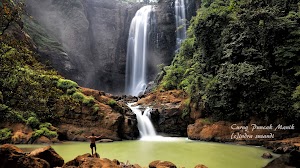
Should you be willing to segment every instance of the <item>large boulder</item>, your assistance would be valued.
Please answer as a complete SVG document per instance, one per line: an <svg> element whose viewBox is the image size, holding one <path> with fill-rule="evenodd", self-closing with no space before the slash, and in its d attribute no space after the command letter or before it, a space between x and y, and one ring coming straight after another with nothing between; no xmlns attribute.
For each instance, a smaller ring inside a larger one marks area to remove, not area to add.
<svg viewBox="0 0 300 168"><path fill-rule="evenodd" d="M52 168L48 162L42 159L28 156L24 157L22 157L17 161L16 168ZM14 167L10 167L8 168L12 168Z"/></svg>
<svg viewBox="0 0 300 168"><path fill-rule="evenodd" d="M47 147L37 149L29 153L31 154L27 155L30 156L38 158L45 160L49 163L51 167L61 167L64 163L64 161L62 157L56 153L56 151L50 146L45 146Z"/></svg>
<svg viewBox="0 0 300 168"><path fill-rule="evenodd" d="M298 168L300 164L300 154L299 150L295 150L288 154L284 154L277 158L272 161L265 166L264 168L295 168L293 167Z"/></svg>
<svg viewBox="0 0 300 168"><path fill-rule="evenodd" d="M224 121L220 121L215 123L210 123L207 121L203 119L198 119L194 124L190 124L187 129L187 131L189 139L205 140L212 141L230 141L231 139L230 134L231 136L231 131L232 131L230 127L232 125L229 123Z"/></svg>
<svg viewBox="0 0 300 168"><path fill-rule="evenodd" d="M22 150L15 146L9 144L5 144L0 147L0 167L3 168L50 168L50 164L46 161L42 159L33 157L31 156L26 156L26 152L25 154Z"/></svg>
<svg viewBox="0 0 300 168"><path fill-rule="evenodd" d="M101 159L90 154L85 154L83 155L77 156L76 158L66 163L61 167L64 168L73 168L77 167L84 168L119 168L120 166L115 162L105 158Z"/></svg>

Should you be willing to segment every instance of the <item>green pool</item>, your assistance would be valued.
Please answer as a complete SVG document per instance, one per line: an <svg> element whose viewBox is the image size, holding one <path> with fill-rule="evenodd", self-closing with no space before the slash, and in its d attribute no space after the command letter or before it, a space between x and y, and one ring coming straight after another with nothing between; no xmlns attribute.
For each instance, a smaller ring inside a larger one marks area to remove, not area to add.
<svg viewBox="0 0 300 168"><path fill-rule="evenodd" d="M270 151L260 147L246 146L226 144L196 141L192 141L185 138L167 138L167 139L155 141L144 141L138 140L114 142L110 143L97 143L97 151L101 157L112 159L117 159L123 162L129 161L132 164L138 164L146 167L151 161L158 160L171 161L179 167L192 168L198 164L203 164L211 168L260 168L266 165L270 160L261 158L262 153ZM65 143L51 145L67 162L77 156L90 152L89 143L87 142L63 142ZM44 145L18 145L18 147L28 151L42 146ZM278 158L278 155L274 156Z"/></svg>

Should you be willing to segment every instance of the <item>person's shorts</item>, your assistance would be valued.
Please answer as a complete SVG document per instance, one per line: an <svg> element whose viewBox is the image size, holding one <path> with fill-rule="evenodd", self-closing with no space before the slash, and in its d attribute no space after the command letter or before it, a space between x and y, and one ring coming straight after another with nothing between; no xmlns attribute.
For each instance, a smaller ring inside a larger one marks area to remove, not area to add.
<svg viewBox="0 0 300 168"><path fill-rule="evenodd" d="M90 143L90 148L96 147L96 144L94 143Z"/></svg>

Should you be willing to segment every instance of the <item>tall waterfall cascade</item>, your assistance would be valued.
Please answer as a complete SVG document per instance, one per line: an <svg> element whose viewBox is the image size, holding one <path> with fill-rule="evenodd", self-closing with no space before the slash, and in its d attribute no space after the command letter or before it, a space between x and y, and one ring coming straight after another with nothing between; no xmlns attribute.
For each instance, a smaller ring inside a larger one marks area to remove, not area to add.
<svg viewBox="0 0 300 168"><path fill-rule="evenodd" d="M185 4L185 0L175 0L175 9L176 27L176 47L177 51L179 49L182 42L186 37L186 29L187 31L186 22L186 17Z"/></svg>
<svg viewBox="0 0 300 168"><path fill-rule="evenodd" d="M148 5L143 7L137 11L131 23L130 28L128 40L127 51L126 73L126 77L125 90L126 94L134 96L138 96L139 94L143 94L146 88L147 82L146 72L147 68L148 43L149 30L151 25L151 20L152 6Z"/></svg>

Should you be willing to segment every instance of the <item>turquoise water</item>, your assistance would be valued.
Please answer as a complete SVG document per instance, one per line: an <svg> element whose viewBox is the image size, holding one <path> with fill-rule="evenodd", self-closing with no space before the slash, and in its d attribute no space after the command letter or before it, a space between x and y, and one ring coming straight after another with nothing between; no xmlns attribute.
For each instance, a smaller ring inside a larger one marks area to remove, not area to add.
<svg viewBox="0 0 300 168"><path fill-rule="evenodd" d="M171 138L161 141L143 141L139 140L123 141L108 143L97 143L97 151L100 155L101 158L116 159L122 162L128 161L132 164L138 164L145 167L152 161L157 160L172 161L178 167L193 168L196 164L203 164L211 168L260 168L266 165L270 160L261 158L262 154L269 151L264 148L259 147L235 145L216 143L196 141L187 140L186 138ZM56 151L59 154L67 161L71 160L77 156L90 152L89 143L87 142L63 142L65 143L51 145ZM17 145L24 150L31 150L42 146L44 145Z"/></svg>

